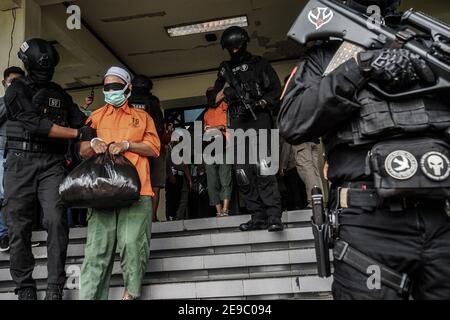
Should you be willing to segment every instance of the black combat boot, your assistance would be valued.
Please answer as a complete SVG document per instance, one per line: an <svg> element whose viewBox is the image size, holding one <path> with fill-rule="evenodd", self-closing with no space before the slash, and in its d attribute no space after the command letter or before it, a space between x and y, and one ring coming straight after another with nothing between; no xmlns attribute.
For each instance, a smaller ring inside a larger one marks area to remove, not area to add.
<svg viewBox="0 0 450 320"><path fill-rule="evenodd" d="M270 232L276 232L283 231L284 229L284 227L282 223L281 219L277 218L278 219L272 218L274 219L269 219L269 223L268 230Z"/></svg>
<svg viewBox="0 0 450 320"><path fill-rule="evenodd" d="M240 225L239 228L242 232L243 231L264 230L267 229L267 223L263 221L257 221L251 220L246 223Z"/></svg>
<svg viewBox="0 0 450 320"><path fill-rule="evenodd" d="M48 290L47 288L46 293L45 300L63 300L63 288L56 286L49 285Z"/></svg>
<svg viewBox="0 0 450 320"><path fill-rule="evenodd" d="M28 287L26 288L22 288L17 291L18 299L19 300L37 300L37 293L36 288L32 287Z"/></svg>

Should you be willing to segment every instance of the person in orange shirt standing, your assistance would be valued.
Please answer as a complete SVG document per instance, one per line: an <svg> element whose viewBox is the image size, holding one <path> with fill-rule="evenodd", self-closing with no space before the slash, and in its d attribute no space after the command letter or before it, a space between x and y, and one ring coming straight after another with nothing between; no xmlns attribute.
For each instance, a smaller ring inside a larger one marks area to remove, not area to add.
<svg viewBox="0 0 450 320"><path fill-rule="evenodd" d="M109 284L114 263L114 258L117 246L119 251L125 289L122 300L135 300L141 295L142 280L146 272L150 251L151 226L152 220L151 213L153 193L150 180L150 171L148 157L158 157L160 153L160 141L153 121L146 111L130 108L127 100L131 90L131 75L125 70L118 67L111 67L104 77L104 92L106 105L94 112L87 121L91 126L97 130L97 138L81 144L81 155L86 158L109 151L112 155L123 153L137 169L141 183L141 199L129 207L112 210L93 210L88 218L87 242L85 252L85 258L81 269L80 286L80 300L108 300Z"/></svg>
<svg viewBox="0 0 450 320"><path fill-rule="evenodd" d="M232 195L232 166L225 163L225 153L223 163L223 164L214 163L214 164L206 165L207 183L210 205L216 207L218 217L229 215L230 200ZM211 88L206 92L208 103L211 107L207 111L204 116L204 128L206 132L210 130L220 130L224 136L227 126L227 113L228 105L223 101L216 107L214 93L214 88Z"/></svg>

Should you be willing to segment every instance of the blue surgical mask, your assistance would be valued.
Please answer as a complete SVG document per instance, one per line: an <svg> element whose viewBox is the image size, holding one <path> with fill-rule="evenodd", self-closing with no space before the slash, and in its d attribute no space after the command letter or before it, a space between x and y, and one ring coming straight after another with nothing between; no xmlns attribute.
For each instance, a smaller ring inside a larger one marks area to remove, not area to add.
<svg viewBox="0 0 450 320"><path fill-rule="evenodd" d="M129 96L129 94L127 95L124 93L127 91L128 87L127 85L124 89L116 91L109 91L107 92L103 91L105 98L105 102L117 108L121 107L125 103Z"/></svg>

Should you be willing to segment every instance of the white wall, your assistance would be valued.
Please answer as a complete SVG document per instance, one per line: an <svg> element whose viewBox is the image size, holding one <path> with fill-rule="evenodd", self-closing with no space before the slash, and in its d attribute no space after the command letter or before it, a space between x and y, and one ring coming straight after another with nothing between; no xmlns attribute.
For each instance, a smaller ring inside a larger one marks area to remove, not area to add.
<svg viewBox="0 0 450 320"><path fill-rule="evenodd" d="M10 66L18 66L22 67L22 62L18 59L17 55L18 49L22 43L24 38L24 9L18 8L20 9L15 9L16 14L16 18L15 29L13 34L13 47L10 56L9 53L11 45L11 36L13 23L12 10L4 11L0 11L0 70L2 80L3 78L3 72L6 68ZM2 85L0 85L0 96L4 96L4 89ZM8 56L11 58L9 66L8 65Z"/></svg>

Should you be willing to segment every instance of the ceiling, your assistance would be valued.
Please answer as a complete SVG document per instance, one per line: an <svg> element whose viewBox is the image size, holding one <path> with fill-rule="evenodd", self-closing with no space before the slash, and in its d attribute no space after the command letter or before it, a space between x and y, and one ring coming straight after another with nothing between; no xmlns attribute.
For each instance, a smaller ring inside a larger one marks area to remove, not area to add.
<svg viewBox="0 0 450 320"><path fill-rule="evenodd" d="M169 38L164 27L175 25L246 14L249 21L248 31L251 37L249 48L251 52L272 61L294 58L302 51L293 41L287 39L286 34L292 24L306 2L305 0L129 0L77 0L69 2L77 5L81 8L82 18L85 22L84 28L97 36L96 41L111 55L107 58L96 53L100 49L78 39L70 45L63 36L70 35L70 31L55 32L55 24L50 24L43 19L47 26L43 30L43 37L60 42L58 49L62 54L62 64L57 75L57 80L69 87L85 86L100 83L102 74L109 65L121 62L135 73L141 73L154 77L159 77L198 72L215 69L227 56L220 46L220 32L215 32L219 41L207 42L204 34L175 38ZM447 1L403 0L403 8L414 7L436 15L450 22L450 6ZM65 11L64 5L59 0L34 0L44 6L43 12ZM76 46L84 48L85 52L78 52Z"/></svg>
<svg viewBox="0 0 450 320"><path fill-rule="evenodd" d="M249 25L248 31L252 40L249 47L251 51L270 60L282 59L295 56L292 43L285 38L287 31L306 1L278 0L192 0L187 1L175 0L168 1L152 0L128 0L126 7L123 0L80 0L76 3L83 9L83 18L104 40L132 69L152 76L156 76L191 72L216 68L220 62L227 57L220 47L220 41L206 42L205 34L171 38L167 35L165 27L175 25L238 15L248 15ZM216 32L219 40L222 32Z"/></svg>

